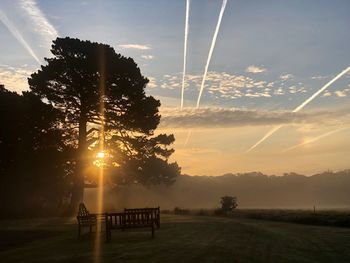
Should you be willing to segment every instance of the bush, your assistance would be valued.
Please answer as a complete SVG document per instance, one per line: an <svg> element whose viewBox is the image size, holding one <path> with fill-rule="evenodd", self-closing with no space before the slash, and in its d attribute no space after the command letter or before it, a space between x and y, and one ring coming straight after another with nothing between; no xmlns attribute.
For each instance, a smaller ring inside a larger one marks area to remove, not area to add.
<svg viewBox="0 0 350 263"><path fill-rule="evenodd" d="M196 215L203 216L209 216L211 214L209 210L204 209L200 209L200 210L196 212Z"/></svg>
<svg viewBox="0 0 350 263"><path fill-rule="evenodd" d="M228 212L231 211L237 207L237 198L233 196L224 196L222 197L221 198L221 208L224 212Z"/></svg>
<svg viewBox="0 0 350 263"><path fill-rule="evenodd" d="M175 207L174 210L174 214L181 215L187 215L191 212L189 210L178 207Z"/></svg>
<svg viewBox="0 0 350 263"><path fill-rule="evenodd" d="M219 216L226 215L226 210L225 212L222 208L218 208L214 210L214 215Z"/></svg>

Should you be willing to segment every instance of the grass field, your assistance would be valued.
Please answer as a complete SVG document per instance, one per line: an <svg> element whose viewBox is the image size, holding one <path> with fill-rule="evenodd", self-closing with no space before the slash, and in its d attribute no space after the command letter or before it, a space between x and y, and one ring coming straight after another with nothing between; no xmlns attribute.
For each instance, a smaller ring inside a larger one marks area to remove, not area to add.
<svg viewBox="0 0 350 263"><path fill-rule="evenodd" d="M350 229L345 228L314 226L240 218L238 219L220 217L167 215L162 215L161 229L157 231L155 239L151 239L150 231L144 230L119 232L115 231L112 235L112 243L101 242L101 252L97 262L225 262L349 262L350 256ZM77 240L77 228L74 221L67 219L39 219L8 221L0 221L0 262L94 262L94 236L85 235L81 240Z"/></svg>

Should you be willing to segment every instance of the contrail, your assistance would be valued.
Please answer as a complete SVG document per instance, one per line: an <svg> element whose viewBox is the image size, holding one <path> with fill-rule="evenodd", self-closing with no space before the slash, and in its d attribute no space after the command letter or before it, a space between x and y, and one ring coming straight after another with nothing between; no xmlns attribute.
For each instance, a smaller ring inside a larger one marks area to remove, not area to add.
<svg viewBox="0 0 350 263"><path fill-rule="evenodd" d="M186 10L185 27L184 44L184 48L183 67L183 74L182 81L181 100L181 109L183 109L184 99L185 81L186 68L187 54L187 41L188 37L189 19L190 1L191 0L186 0Z"/></svg>
<svg viewBox="0 0 350 263"><path fill-rule="evenodd" d="M227 2L227 0L223 0L218 20L211 44L211 46L208 55L207 61L206 63L204 72L201 85L200 90L197 101L196 108L198 109L200 105L200 101L204 87L209 66L213 52L216 42L217 37L220 27L222 19L225 9ZM191 136L192 132L192 130L190 130L187 135L186 139L184 143L184 146L185 148ZM183 102L182 100L181 104L181 106Z"/></svg>
<svg viewBox="0 0 350 263"><path fill-rule="evenodd" d="M215 31L213 37L207 60L206 64L200 89L199 96L198 96L196 108L199 108L200 102L200 101L204 87L205 81L206 81L206 77L209 66L213 52L216 42L217 37L221 23L224 12L227 2L227 0L223 0L222 5L219 16Z"/></svg>
<svg viewBox="0 0 350 263"><path fill-rule="evenodd" d="M350 66L349 66L341 72L335 77L316 92L310 97L306 100L300 105L292 111L293 113L298 112L301 110L308 104L313 100L321 93L325 90L336 81L344 75L350 71ZM284 125L280 125L273 128L261 139L246 151L246 153L250 152L252 150L268 138L283 126Z"/></svg>
<svg viewBox="0 0 350 263"><path fill-rule="evenodd" d="M305 141L303 142L288 148L282 151L282 153L289 151L294 149L305 145L311 143L315 142L323 138L331 135L335 133L347 129L345 128L338 128L338 129L331 131L316 137Z"/></svg>
<svg viewBox="0 0 350 263"><path fill-rule="evenodd" d="M58 37L58 33L56 29L54 27L48 20L44 14L38 6L36 1L34 0L21 0L19 3L20 7L27 13L29 19L33 22L35 31L40 34L46 39L50 44L52 40Z"/></svg>
<svg viewBox="0 0 350 263"><path fill-rule="evenodd" d="M192 134L192 129L190 130L189 131L187 134L185 141L183 145L183 147L186 147Z"/></svg>
<svg viewBox="0 0 350 263"><path fill-rule="evenodd" d="M1 22L5 25L10 32L19 42L29 53L40 66L41 62L38 57L35 53L30 46L22 36L15 26L12 23L4 13L0 10L0 18Z"/></svg>
<svg viewBox="0 0 350 263"><path fill-rule="evenodd" d="M349 66L340 73L334 78L325 85L299 106L295 109L294 108L293 112L297 112L301 110L308 104L313 100L321 93L325 90L336 81L344 75L350 71L350 66Z"/></svg>
<svg viewBox="0 0 350 263"><path fill-rule="evenodd" d="M276 126L273 128L262 138L248 150L245 152L249 152L260 144L269 137L282 127L284 125L278 125L280 126Z"/></svg>

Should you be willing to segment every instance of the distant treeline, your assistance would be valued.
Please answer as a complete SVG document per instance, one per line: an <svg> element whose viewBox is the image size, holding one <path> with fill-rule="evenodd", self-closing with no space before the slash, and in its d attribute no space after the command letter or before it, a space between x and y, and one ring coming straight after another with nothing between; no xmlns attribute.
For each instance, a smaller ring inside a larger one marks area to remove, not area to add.
<svg viewBox="0 0 350 263"><path fill-rule="evenodd" d="M237 196L238 202L238 208L267 208L312 209L315 205L316 209L339 208L350 208L350 170L343 170L345 171L333 172L329 171L311 176L306 176L294 173L289 173L282 176L268 176L258 172L239 174L227 174L220 176L190 176L186 175L180 176L172 186L166 187L154 186L150 188L146 188L139 186L135 186L121 187L109 190L106 194L106 204L112 208L118 209L123 207L160 205L164 209L173 209L177 207L189 209L215 208L220 206L220 197L227 195ZM86 201L94 207L93 197L95 196L93 188L88 194Z"/></svg>

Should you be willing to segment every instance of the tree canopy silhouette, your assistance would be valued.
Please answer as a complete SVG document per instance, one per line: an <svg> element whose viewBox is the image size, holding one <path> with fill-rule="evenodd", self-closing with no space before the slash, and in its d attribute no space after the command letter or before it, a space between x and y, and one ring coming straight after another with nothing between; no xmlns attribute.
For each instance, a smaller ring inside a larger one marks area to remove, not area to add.
<svg viewBox="0 0 350 263"><path fill-rule="evenodd" d="M0 209L4 215L21 216L39 214L56 213L61 206L63 198L66 194L69 184L67 177L69 169L68 160L69 156L67 147L62 143L64 134L59 126L62 121L62 116L61 112L49 105L42 102L40 98L29 92L25 92L21 95L7 90L3 87L0 87L0 122L2 125L0 131L0 176L1 180L0 189Z"/></svg>
<svg viewBox="0 0 350 263"><path fill-rule="evenodd" d="M110 154L109 174L123 176L121 181L126 182L157 183L171 183L181 171L176 163L168 164L168 159L173 150L166 147L174 141L174 136L163 135L154 136L154 132L160 120L158 109L160 102L152 97L145 94L145 88L149 80L141 74L140 70L134 60L116 53L113 48L108 45L87 41L83 41L66 37L54 39L51 51L54 56L46 59L47 65L42 66L40 70L32 75L28 80L31 91L65 114L65 128L71 130L71 134L78 134L73 142L77 149L77 154L74 184L72 195L72 207L76 209L76 205L83 199L85 168L91 164L91 159L87 158L92 150L97 149L102 139Z"/></svg>

